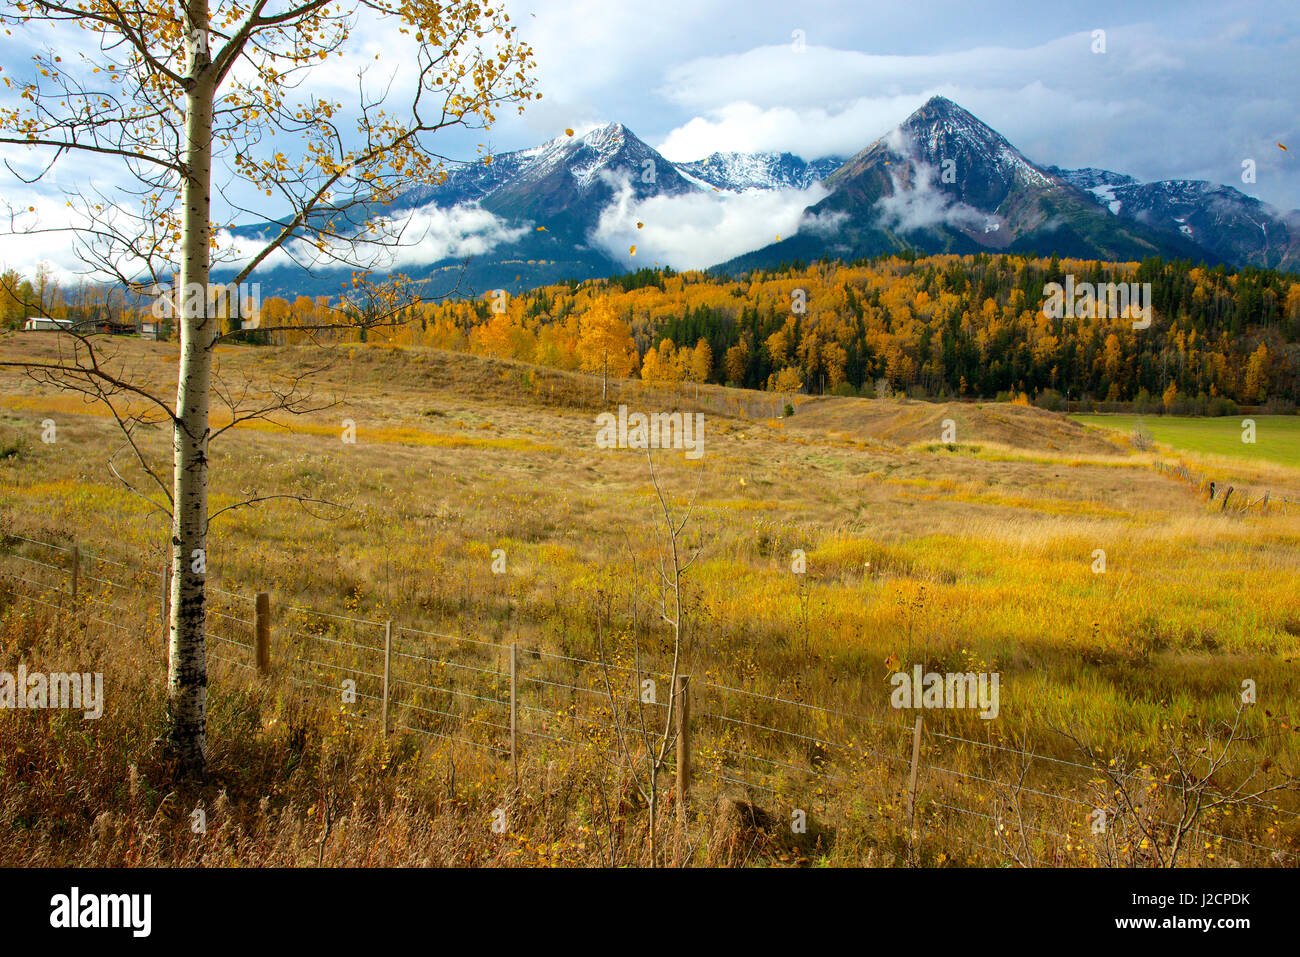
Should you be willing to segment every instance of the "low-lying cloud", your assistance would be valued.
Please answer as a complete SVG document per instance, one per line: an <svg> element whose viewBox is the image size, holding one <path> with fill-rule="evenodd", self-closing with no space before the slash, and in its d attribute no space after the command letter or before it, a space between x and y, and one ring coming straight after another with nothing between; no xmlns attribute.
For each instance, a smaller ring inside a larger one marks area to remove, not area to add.
<svg viewBox="0 0 1300 957"><path fill-rule="evenodd" d="M911 163L914 174L910 183L906 180L904 170L895 163L890 174L894 191L891 195L883 197L876 203L880 225L901 232L906 232L944 226L970 230L983 230L990 220L989 215L957 200L936 185L937 169L912 158ZM905 137L894 131L886 141L894 154L907 156L911 151Z"/></svg>
<svg viewBox="0 0 1300 957"><path fill-rule="evenodd" d="M807 208L821 201L829 192L818 183L803 189L696 192L673 196L661 195L637 200L625 176L608 180L615 189L614 199L602 212L591 240L628 268L666 264L678 270L707 268L796 233Z"/></svg>
<svg viewBox="0 0 1300 957"><path fill-rule="evenodd" d="M393 238L392 245L350 244L342 240L331 243L323 253L311 242L296 238L271 254L262 265L267 269L300 265L316 270L353 269L395 270L444 260L486 255L502 243L516 241L529 231L529 226L511 227L501 218L475 204L463 204L447 208L432 204L416 209L399 220L381 221L382 234ZM225 265L242 265L256 254L265 240L236 237L227 232L217 237Z"/></svg>

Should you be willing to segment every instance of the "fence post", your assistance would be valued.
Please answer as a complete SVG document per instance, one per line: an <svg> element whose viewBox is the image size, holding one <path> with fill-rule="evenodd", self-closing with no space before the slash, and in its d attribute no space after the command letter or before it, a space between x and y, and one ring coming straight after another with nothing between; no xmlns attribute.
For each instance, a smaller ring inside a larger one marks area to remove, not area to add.
<svg viewBox="0 0 1300 957"><path fill-rule="evenodd" d="M690 744L689 675L679 675L676 679L675 697L677 701L676 718L677 744L677 791L679 820L684 827L688 821L688 807L690 784Z"/></svg>
<svg viewBox="0 0 1300 957"><path fill-rule="evenodd" d="M74 544L72 551L71 574L71 598L75 602L78 595L78 591L80 572L80 555L79 546Z"/></svg>
<svg viewBox="0 0 1300 957"><path fill-rule="evenodd" d="M509 719L510 753L511 770L516 784L518 783L518 771L517 760L518 756L517 737L517 643L512 642L510 646L509 663L510 687L510 715Z"/></svg>
<svg viewBox="0 0 1300 957"><path fill-rule="evenodd" d="M388 735L389 722L391 660L392 623L390 619L385 622L384 645L384 653L382 687L382 726L384 735Z"/></svg>
<svg viewBox="0 0 1300 957"><path fill-rule="evenodd" d="M914 725L911 762L907 798L907 808L909 827L909 835L914 833L915 804L921 742L923 726L923 712L918 712Z"/></svg>
<svg viewBox="0 0 1300 957"><path fill-rule="evenodd" d="M255 644L255 666L258 674L267 674L270 670L270 642L271 638L270 605L269 592L257 592L255 602L255 626L254 630Z"/></svg>

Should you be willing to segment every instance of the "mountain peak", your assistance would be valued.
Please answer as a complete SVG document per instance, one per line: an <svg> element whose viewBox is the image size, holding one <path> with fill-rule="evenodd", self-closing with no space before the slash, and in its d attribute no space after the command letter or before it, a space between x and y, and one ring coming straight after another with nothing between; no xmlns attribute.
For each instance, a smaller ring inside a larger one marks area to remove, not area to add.
<svg viewBox="0 0 1300 957"><path fill-rule="evenodd" d="M1004 146L1010 148L1010 144L1002 135L956 103L942 96L934 96L909 116L897 129L914 135L921 134L931 138L938 132L962 137L969 141L998 149Z"/></svg>
<svg viewBox="0 0 1300 957"><path fill-rule="evenodd" d="M967 112L953 101L941 95L935 95L926 101L920 109L929 109L939 111L941 110Z"/></svg>
<svg viewBox="0 0 1300 957"><path fill-rule="evenodd" d="M629 139L637 139L625 125L620 122L614 121L599 126L583 135L582 140L590 145L621 143Z"/></svg>
<svg viewBox="0 0 1300 957"><path fill-rule="evenodd" d="M983 202L975 203L985 209L995 208L1014 181L1043 188L1053 185L1055 179L1024 157L1006 138L958 104L942 96L933 96L883 139L894 151L939 170L946 164L954 165L958 184L968 185L968 176L975 169L989 171L997 182L992 190L977 188L975 198L985 201L998 197L991 207Z"/></svg>

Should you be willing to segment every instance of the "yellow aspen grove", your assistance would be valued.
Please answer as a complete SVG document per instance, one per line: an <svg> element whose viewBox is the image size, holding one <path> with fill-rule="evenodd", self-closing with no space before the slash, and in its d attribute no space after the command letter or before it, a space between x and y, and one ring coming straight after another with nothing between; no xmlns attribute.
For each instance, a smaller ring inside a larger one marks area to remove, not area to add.
<svg viewBox="0 0 1300 957"><path fill-rule="evenodd" d="M608 301L601 300L594 303L582 316L579 323L578 351L581 368L585 371L600 373L602 382L602 399L607 398L607 388L608 376L611 371L617 376L625 376L637 366L637 356L636 347L627 325L616 313Z"/></svg>
<svg viewBox="0 0 1300 957"><path fill-rule="evenodd" d="M145 403L174 436L170 480L146 464L155 505L170 525L171 569L167 745L183 777L206 777L206 592L210 442L232 425L276 412L308 412L311 402L294 390L262 402L224 401L231 423L214 431L210 423L215 348L243 325L238 306L223 324L210 278L215 254L234 274L226 283L237 289L280 249L324 263L367 268L401 241L401 227L372 216L405 188L446 179L432 135L447 128L490 128L500 107L533 99L532 56L501 5L470 0L141 0L24 0L0 13L0 26L30 30L36 69L22 85L20 107L0 110L0 142L43 154L50 170L70 154L118 164L139 183L140 208L106 211L91 200L81 204L76 253L103 278L126 285L174 284L180 355L174 402L147 392L104 371L89 337L81 336L72 358L36 364L46 376L109 405L129 398ZM388 100L387 85L356 76L357 104L299 92L312 72L338 73L334 62L352 47L351 33L360 21L387 25L410 46L392 52L410 65L409 101L400 107ZM378 286L356 279L341 306L315 310L307 330L395 324L414 298L404 278L395 275ZM213 237L242 223L239 195L267 196L265 213L246 212L265 230L247 249L220 249ZM222 183L221 222L214 222L213 181L218 172ZM137 416L122 425L128 431L144 422Z"/></svg>
<svg viewBox="0 0 1300 957"><path fill-rule="evenodd" d="M690 380L698 383L708 381L713 365L713 357L711 348L706 340L701 338L697 343L691 355L690 364Z"/></svg>

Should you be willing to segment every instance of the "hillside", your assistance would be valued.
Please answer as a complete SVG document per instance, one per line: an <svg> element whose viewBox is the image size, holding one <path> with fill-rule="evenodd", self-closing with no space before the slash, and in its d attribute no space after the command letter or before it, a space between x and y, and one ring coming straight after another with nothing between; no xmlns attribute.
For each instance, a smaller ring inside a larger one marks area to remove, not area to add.
<svg viewBox="0 0 1300 957"><path fill-rule="evenodd" d="M1023 394L1051 410L1123 402L1187 414L1228 414L1240 406L1276 405L1283 412L1300 402L1300 282L1282 272L1248 269L1238 272L1154 259L1133 263L980 254L971 256L892 257L848 263L820 262L760 271L739 278L648 269L607 280L542 287L523 295L446 303L423 310L420 323L395 332L393 342L443 347L573 369L596 362L583 328L608 307L609 333L642 379L739 385L776 392L876 396L877 389L936 398L989 399ZM1135 329L1136 316L1111 314L1106 298L1089 314L1047 316L1045 290L1053 283L1098 290L1108 283L1126 283L1150 309L1150 326ZM274 316L293 315L289 302L272 302ZM300 321L312 321L309 300Z"/></svg>
<svg viewBox="0 0 1300 957"><path fill-rule="evenodd" d="M629 668L666 674L671 643L654 613L657 502L644 453L597 447L596 413L613 409L702 411L704 457L658 452L656 476L675 513L689 516L681 546L701 557L688 568L684 670L692 676L694 775L686 823L697 844L660 848L654 859L709 865L997 865L1022 852L991 837L985 809L1017 778L1018 749L1037 754L1021 803L1023 834L1062 834L1033 847L1044 866L1150 866L1171 846L1136 840L1120 818L1112 844L1087 840L1095 768L1056 730L1062 723L1103 756L1142 754L1132 773L1166 774L1173 765L1160 729L1232 717L1239 673L1255 676L1273 704L1246 716L1272 762L1293 763L1296 746L1282 716L1293 712L1296 552L1300 471L1244 460L1211 464L1249 502L1270 490L1272 507L1225 511L1139 453L1051 413L1017 406L793 396L794 416L780 419L780 397L717 386L614 381L607 401L595 376L431 349L361 345L220 348L221 395L250 377L272 389L311 368L318 412L239 425L213 445L213 510L262 495L295 495L218 515L207 551L210 782L180 786L150 746L162 715L157 586L168 533L156 513L105 468L122 441L107 411L0 369L0 668L75 659L104 673L110 707L90 730L0 711L0 769L59 777L59 789L0 787L0 810L19 836L0 849L0 863L525 866L649 864L645 809L631 784L645 753L621 749L610 722L636 720L635 706L609 703L606 681L625 689ZM886 675L912 660L922 667L999 673L1001 720L988 723L970 711L926 713L916 844L900 817L913 729L892 705ZM1180 858L1190 864L1285 863L1300 845L1300 824L1284 793L1278 809L1244 804L1200 818ZM172 344L114 340L112 364L134 383L165 391L177 357ZM520 649L519 783L508 762L506 651ZM252 594L268 591L273 614L270 672L253 675ZM385 622L392 622L394 693L387 738L377 727ZM33 332L0 339L0 359L52 357L55 336ZM150 428L136 433L145 460L166 461L167 435ZM67 596L67 561L80 548L81 597ZM193 833L187 812L206 807L208 836ZM957 420L957 443L937 441L945 417ZM792 807L808 813L806 832L786 826ZM660 809L666 826L678 813L671 789ZM1239 741L1247 770L1266 754ZM118 472L135 483L143 476L119 457ZM360 697L339 703L351 680ZM508 831L488 827L504 811Z"/></svg>

